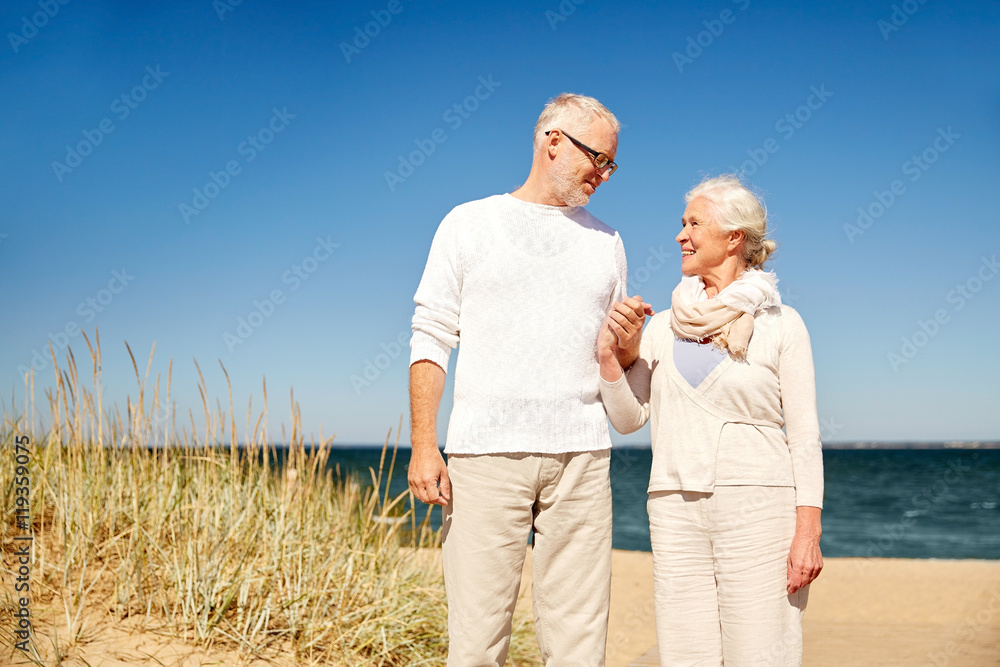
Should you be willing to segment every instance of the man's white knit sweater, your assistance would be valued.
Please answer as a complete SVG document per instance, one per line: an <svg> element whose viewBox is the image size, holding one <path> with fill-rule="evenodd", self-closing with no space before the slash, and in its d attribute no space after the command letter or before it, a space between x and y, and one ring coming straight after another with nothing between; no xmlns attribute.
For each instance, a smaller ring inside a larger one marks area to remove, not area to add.
<svg viewBox="0 0 1000 667"><path fill-rule="evenodd" d="M525 202L505 193L460 205L447 214L436 232L422 279L414 297L416 308L412 322L411 363L427 359L447 370L450 351L462 342L455 372L454 401L444 450L449 454L532 453L560 453L599 450L610 448L608 424L600 397L596 342L600 328L613 303L626 297L627 269L623 244L617 233L580 207L555 207Z"/></svg>

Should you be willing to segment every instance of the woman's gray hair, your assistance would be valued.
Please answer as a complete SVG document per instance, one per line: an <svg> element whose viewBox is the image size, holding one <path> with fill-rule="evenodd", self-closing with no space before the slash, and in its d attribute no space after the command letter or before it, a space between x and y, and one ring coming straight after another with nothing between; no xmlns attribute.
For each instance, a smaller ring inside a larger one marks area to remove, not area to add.
<svg viewBox="0 0 1000 667"><path fill-rule="evenodd" d="M546 131L557 129L574 133L580 133L589 128L594 119L595 115L604 119L610 124L614 132L618 133L621 127L619 122L612 112L597 100L591 97L569 93L562 93L548 102L541 113L536 124L534 132L534 148L538 148L544 140Z"/></svg>
<svg viewBox="0 0 1000 667"><path fill-rule="evenodd" d="M767 239L767 212L762 199L743 184L736 174L724 174L719 176L706 178L685 195L685 202L689 203L697 197L704 197L711 203L712 219L725 232L743 230L745 237L743 251L743 258L749 268L762 268L764 264L776 250L777 245L773 240Z"/></svg>

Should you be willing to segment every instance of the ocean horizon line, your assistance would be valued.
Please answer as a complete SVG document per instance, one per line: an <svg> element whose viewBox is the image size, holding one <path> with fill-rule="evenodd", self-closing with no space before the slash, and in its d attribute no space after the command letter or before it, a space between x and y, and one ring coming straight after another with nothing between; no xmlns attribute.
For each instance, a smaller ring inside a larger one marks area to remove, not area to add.
<svg viewBox="0 0 1000 667"><path fill-rule="evenodd" d="M823 443L823 450L935 450L958 449L1000 449L1000 441L957 441L847 441ZM391 443L339 443L334 440L330 446L335 449L379 449L386 447L390 450L397 446ZM629 449L642 450L651 450L651 443L617 443L612 445L612 449L621 450ZM286 449L287 443L272 442L269 446ZM398 443L398 449L411 449L411 443ZM314 446L317 444L307 442L305 446ZM446 444L438 447L443 450ZM220 446L229 446L223 442ZM245 447L242 442L239 447Z"/></svg>

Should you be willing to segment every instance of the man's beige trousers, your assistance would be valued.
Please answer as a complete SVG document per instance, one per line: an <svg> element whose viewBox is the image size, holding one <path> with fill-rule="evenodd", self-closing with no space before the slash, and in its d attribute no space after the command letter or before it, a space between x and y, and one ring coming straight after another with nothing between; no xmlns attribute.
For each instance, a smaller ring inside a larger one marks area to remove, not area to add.
<svg viewBox="0 0 1000 667"><path fill-rule="evenodd" d="M508 651L512 621L529 534L534 530L532 588L536 638L546 667L583 667L604 665L610 593L612 508L609 475L610 451L559 454L449 455L448 466L452 487L452 502L444 509L443 556L449 612L449 667L502 667Z"/></svg>

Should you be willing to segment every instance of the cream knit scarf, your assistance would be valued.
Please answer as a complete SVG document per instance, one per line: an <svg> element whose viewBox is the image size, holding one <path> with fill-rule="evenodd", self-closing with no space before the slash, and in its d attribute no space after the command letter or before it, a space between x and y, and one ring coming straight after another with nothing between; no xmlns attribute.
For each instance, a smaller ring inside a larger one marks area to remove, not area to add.
<svg viewBox="0 0 1000 667"><path fill-rule="evenodd" d="M754 316L764 309L781 305L781 299L777 289L777 278L773 272L764 272L759 269L748 269L735 281L722 290L716 297L709 299L705 291L703 280L696 276L684 276L672 293L671 314L671 327L678 338L698 341L711 338L714 346L740 360L745 360L746 352L754 328Z"/></svg>

